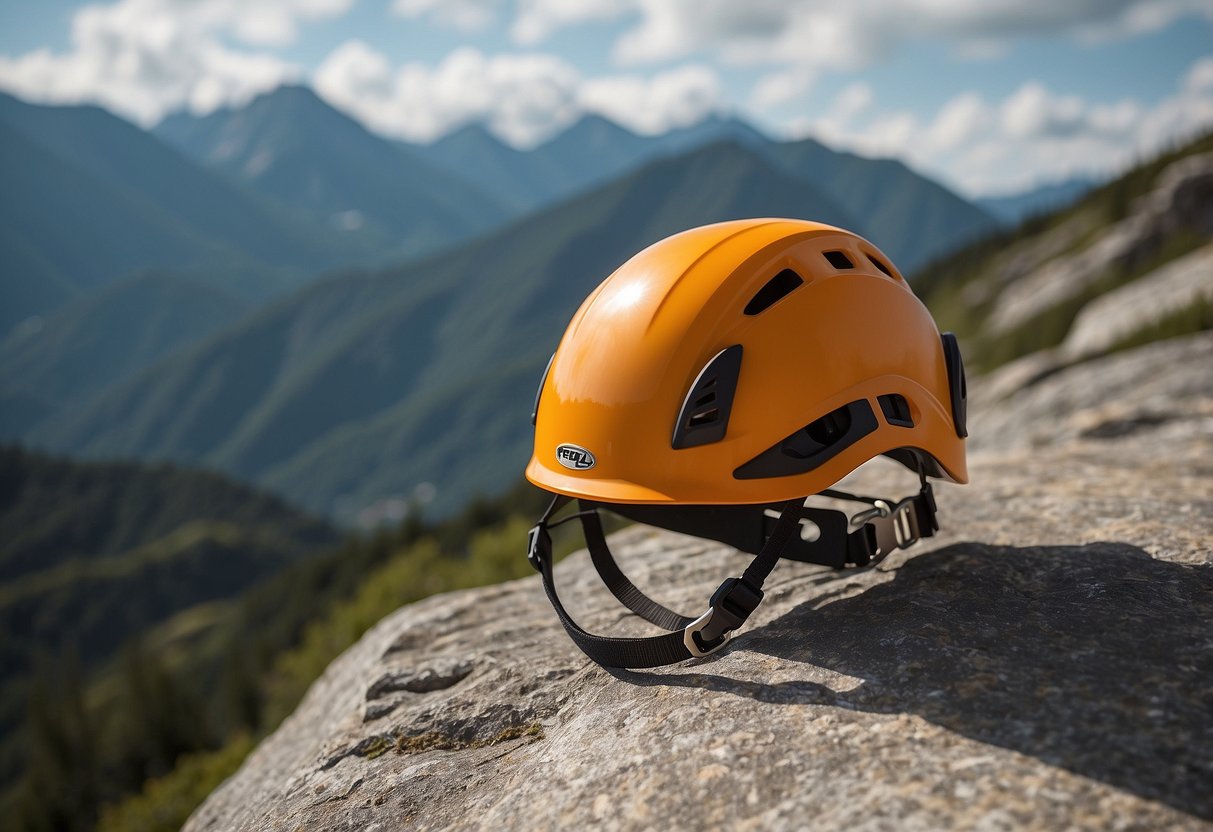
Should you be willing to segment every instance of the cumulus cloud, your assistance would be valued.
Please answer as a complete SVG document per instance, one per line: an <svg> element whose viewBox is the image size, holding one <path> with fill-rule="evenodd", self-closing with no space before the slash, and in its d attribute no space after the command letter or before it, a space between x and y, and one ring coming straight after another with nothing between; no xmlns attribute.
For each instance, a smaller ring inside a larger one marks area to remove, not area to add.
<svg viewBox="0 0 1213 832"><path fill-rule="evenodd" d="M1001 56L1015 40L1036 37L1067 37L1086 42L1116 39L1162 29L1185 14L1197 13L1213 17L1209 0L988 0L978 3L950 0L750 0L517 0L512 4L502 0L393 0L391 8L396 15L468 32L505 24L515 43L532 47L565 28L590 22L625 19L634 21L614 45L614 59L624 64L660 63L702 53L740 64L784 64L829 69L850 69L871 64L909 41L936 40L966 59ZM773 78L763 91L772 94L778 81Z"/></svg>
<svg viewBox="0 0 1213 832"><path fill-rule="evenodd" d="M578 91L578 103L581 109L601 114L640 133L654 134L696 123L721 106L720 83L714 71L704 65L686 65L648 78L640 76L615 76L587 79Z"/></svg>
<svg viewBox="0 0 1213 832"><path fill-rule="evenodd" d="M765 112L795 101L806 95L811 89L815 80L815 73L806 67L790 67L763 76L755 84L751 91L749 98L750 107L757 112Z"/></svg>
<svg viewBox="0 0 1213 832"><path fill-rule="evenodd" d="M872 64L909 41L934 41L949 45L958 55L974 57L995 55L1020 38L1065 36L1087 41L1113 39L1159 30L1185 14L1199 13L1213 18L1213 7L1205 0L990 0L980 3L951 0L856 0L846 3L827 0L632 0L640 20L616 42L614 54L619 61L630 64L666 61L706 51L737 64L782 64L844 70Z"/></svg>
<svg viewBox="0 0 1213 832"><path fill-rule="evenodd" d="M379 132L415 141L430 141L462 123L482 120L509 142L526 145L571 122L576 116L576 95L581 76L572 65L555 56L536 54L486 56L472 47L459 48L433 67L418 62L396 67L366 44L355 40L338 47L319 67L313 76L317 91L330 102L358 116Z"/></svg>
<svg viewBox="0 0 1213 832"><path fill-rule="evenodd" d="M968 143L980 132L989 127L994 116L986 102L977 94L969 92L957 96L946 103L928 129L926 140L931 147L939 152L950 152Z"/></svg>
<svg viewBox="0 0 1213 832"><path fill-rule="evenodd" d="M286 45L295 39L300 23L334 17L347 11L353 0L121 0L108 6L84 6L71 17L71 48L61 53L42 49L14 58L0 57L0 86L33 100L51 103L98 102L143 124L153 123L167 111L184 105L202 113L224 103L238 103L302 74L302 69L258 47Z"/></svg>
<svg viewBox="0 0 1213 832"><path fill-rule="evenodd" d="M496 22L503 4L502 0L393 0L391 7L392 13L407 19L424 19L431 23L452 28L464 32L470 32L484 29Z"/></svg>
<svg viewBox="0 0 1213 832"><path fill-rule="evenodd" d="M529 46L543 41L559 30L584 23L610 20L635 9L634 0L516 0L508 32L515 43ZM408 19L420 19L432 24L468 33L483 30L501 21L510 5L503 0L393 0L391 10L395 15Z"/></svg>
<svg viewBox="0 0 1213 832"><path fill-rule="evenodd" d="M475 121L486 122L492 131L515 146L530 146L552 135L586 112L601 113L637 131L652 133L696 122L720 106L720 85L712 69L691 65L646 77L637 75L585 77L568 61L541 52L487 56L470 46L457 49L433 67L413 62L397 67L365 43L354 40L339 47L318 68L313 78L318 92L330 102L358 116L380 132L418 142L432 141L459 125Z"/></svg>
<svg viewBox="0 0 1213 832"><path fill-rule="evenodd" d="M1213 56L1209 56L1198 61L1192 66L1186 76L1185 82L1188 88L1195 90L1208 90L1213 89Z"/></svg>
<svg viewBox="0 0 1213 832"><path fill-rule="evenodd" d="M510 31L514 40L520 44L531 45L545 40L557 31L569 26L614 19L630 11L633 6L631 0L518 0L517 12Z"/></svg>
<svg viewBox="0 0 1213 832"><path fill-rule="evenodd" d="M975 194L1008 192L1077 175L1106 175L1159 151L1169 143L1213 126L1213 61L1212 57L1195 62L1171 94L1151 103L1127 99L1112 102L1093 102L1051 90L1038 82L1026 82L1001 101L991 101L974 92L961 93L946 103L933 117L924 119L907 112L881 111L855 84L843 90L819 118L799 121L792 129L792 135L813 135L829 143L874 155L896 155Z"/></svg>

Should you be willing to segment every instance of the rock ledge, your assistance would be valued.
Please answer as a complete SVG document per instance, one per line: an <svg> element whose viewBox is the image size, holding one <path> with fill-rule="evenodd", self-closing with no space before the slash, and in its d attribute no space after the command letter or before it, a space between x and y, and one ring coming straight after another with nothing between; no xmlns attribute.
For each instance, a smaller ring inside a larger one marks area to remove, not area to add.
<svg viewBox="0 0 1213 832"><path fill-rule="evenodd" d="M938 496L946 534L869 570L841 572L794 563L782 563L770 580L767 602L726 650L707 659L655 672L606 671L588 662L564 636L535 578L427 599L393 613L328 668L297 710L191 818L186 830L277 829L600 828L922 829L1213 828L1213 566L1213 335L1201 335L1074 367L982 405L974 420L973 486L944 488ZM612 539L625 569L659 598L684 611L698 610L717 583L746 563L735 551L696 539L633 526ZM574 612L587 626L623 633L646 633L600 586L583 551L556 570ZM852 484L913 490L904 474L875 463ZM1149 396L1116 396L1125 389L1152 390Z"/></svg>

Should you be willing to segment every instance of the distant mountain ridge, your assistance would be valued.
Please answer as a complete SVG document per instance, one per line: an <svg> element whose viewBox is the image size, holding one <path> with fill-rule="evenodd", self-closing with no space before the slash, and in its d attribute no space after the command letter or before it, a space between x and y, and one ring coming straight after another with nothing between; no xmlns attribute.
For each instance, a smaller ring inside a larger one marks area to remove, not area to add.
<svg viewBox="0 0 1213 832"><path fill-rule="evenodd" d="M362 125L322 101L309 87L285 86L256 98L245 107L220 109L200 118L183 113L167 117L152 132L200 163L223 172L264 195L312 214L316 219L362 238L396 259L421 253L488 229L506 219L508 210L496 197L457 172L437 169L406 147L371 134Z"/></svg>
<svg viewBox="0 0 1213 832"><path fill-rule="evenodd" d="M332 512L341 498L363 505L383 497L407 493L420 482L435 482L449 510L474 493L501 489L518 475L529 439L528 408L540 372L569 318L588 292L629 256L647 245L688 226L763 214L814 217L849 227L856 220L811 184L794 178L740 145L727 142L652 163L628 177L524 219L471 245L422 262L374 274L329 279L249 319L198 348L175 357L42 424L30 434L40 443L80 454L162 457L203 462L268 486L322 512Z"/></svg>
<svg viewBox="0 0 1213 832"><path fill-rule="evenodd" d="M145 268L167 268L250 297L264 298L292 283L298 285L310 273L354 260L361 253L337 234L311 224L197 166L145 132L97 107L39 107L0 93L0 178L5 184L0 201L0 260L6 275L0 290L0 334L27 316L48 312L74 295Z"/></svg>
<svg viewBox="0 0 1213 832"><path fill-rule="evenodd" d="M25 318L49 312L79 293L148 268L165 269L259 301L327 269L420 255L483 234L516 217L598 187L645 164L720 141L739 142L803 179L814 179L853 219L853 223L908 270L993 227L990 218L980 209L897 163L840 154L818 145L807 155L800 143L775 143L736 118L717 117L658 136L639 136L600 116L587 116L533 151L520 152L504 145L481 127L471 126L423 148L377 137L303 87L286 85L239 108L218 110L202 117L178 113L165 119L151 135L93 106L37 106L0 93L0 171L7 186L0 202L0 264L8 275L0 291L0 337ZM884 198L874 208L868 194L874 189Z"/></svg>
<svg viewBox="0 0 1213 832"><path fill-rule="evenodd" d="M657 239L698 224L754 216L791 216L830 222L865 234L908 272L923 258L994 227L985 213L895 160L872 160L832 150L812 140L775 143L741 120L718 117L658 137L639 136L601 117L588 117L533 151L510 149L479 127L466 128L427 148L405 147L373 135L304 88L286 87L259 97L246 107L167 119L156 131L184 155L111 116L109 130L133 133L154 158L168 158L191 176L284 220L294 234L307 227L311 246L344 246L366 262L399 245L443 252L374 272L351 270L304 287L260 310L228 284L257 283L260 272L220 266L213 274L166 274L68 293L76 302L1 342L0 435L88 456L127 456L200 462L275 488L325 513L401 494L428 480L447 490L448 507L477 492L508 484L526 435L504 404L526 399L559 333L584 295L628 256ZM486 436L487 454L502 464L487 474L464 462L460 445L470 436ZM318 267L331 261L307 248L290 253ZM444 244L424 230L438 226L451 235ZM283 270L284 280L304 281L301 271ZM196 235L196 226L182 220L182 235ZM354 213L363 223L336 229ZM80 158L110 157L86 148Z"/></svg>
<svg viewBox="0 0 1213 832"><path fill-rule="evenodd" d="M813 140L776 142L737 117L714 115L697 124L653 136L642 136L600 115L588 114L532 150L519 150L505 144L481 124L469 124L425 146L383 139L321 99L307 87L285 86L258 97L244 107L221 109L203 117L180 112L163 120L153 132L200 163L220 171L274 199L310 210L315 218L338 225L348 218L356 231L382 241L396 238L398 255L424 253L595 188L651 162L720 142L740 143L800 178L813 180L857 221L859 228L910 273L933 258L997 227L987 211L892 159L872 159L833 150Z"/></svg>
<svg viewBox="0 0 1213 832"><path fill-rule="evenodd" d="M893 159L873 159L831 149L811 138L778 143L736 117L713 116L695 125L656 136L640 136L600 116L587 115L555 137L529 151L518 151L504 144L481 125L469 125L429 145L414 147L418 153L452 171L463 171L504 200L528 210L581 192L655 160L676 156L713 143L732 142L743 146L799 179L812 182L853 217L853 229L867 235L909 273L936 257L997 228L995 220L983 209Z"/></svg>
<svg viewBox="0 0 1213 832"><path fill-rule="evenodd" d="M81 401L114 381L152 365L181 346L197 341L239 319L252 306L250 300L205 283L183 279L161 272L145 272L78 295L36 323L0 342L0 435L18 436L53 409Z"/></svg>

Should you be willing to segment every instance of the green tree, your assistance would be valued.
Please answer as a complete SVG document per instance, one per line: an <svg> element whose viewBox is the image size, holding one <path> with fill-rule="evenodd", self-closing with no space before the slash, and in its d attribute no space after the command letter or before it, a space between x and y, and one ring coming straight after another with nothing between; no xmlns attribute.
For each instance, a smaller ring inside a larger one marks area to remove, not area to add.
<svg viewBox="0 0 1213 832"><path fill-rule="evenodd" d="M28 735L28 764L17 798L18 827L37 832L44 830L90 830L99 802L95 732L84 701L82 680L78 657L73 649L67 649L57 663L40 659L29 708Z"/></svg>
<svg viewBox="0 0 1213 832"><path fill-rule="evenodd" d="M212 746L210 732L200 699L185 684L179 684L156 657L148 652L137 638L124 651L121 676L122 692L114 704L114 713L108 726L112 735L108 750L116 770L116 781L125 792L139 789L148 778L160 776L172 770L180 754Z"/></svg>

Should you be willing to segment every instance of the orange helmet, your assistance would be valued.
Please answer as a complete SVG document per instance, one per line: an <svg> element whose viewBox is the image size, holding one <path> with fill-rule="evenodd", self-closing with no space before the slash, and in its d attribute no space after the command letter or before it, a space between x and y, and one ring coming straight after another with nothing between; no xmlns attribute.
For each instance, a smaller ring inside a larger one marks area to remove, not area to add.
<svg viewBox="0 0 1213 832"><path fill-rule="evenodd" d="M965 483L965 375L955 336L939 333L929 313L888 259L867 241L843 229L795 219L755 219L699 227L660 241L631 258L594 291L575 314L544 376L536 400L534 453L525 472L531 482L557 495L530 537L530 555L569 634L591 657L606 665L637 667L666 664L718 650L762 598L761 584L781 556L835 566L866 565L937 530L929 476ZM602 507L643 522L726 542L759 555L741 578L729 578L714 595L708 612L693 620L659 606L630 583L610 557L596 513ZM550 537L553 515L574 497L582 503L581 518L593 560L609 587L630 609L672 632L650 640L594 637L574 624L560 604L551 581ZM828 490L859 465L883 453L920 474L921 492L897 503ZM819 494L869 503L871 507L850 519L842 512L806 506L806 497Z"/></svg>

